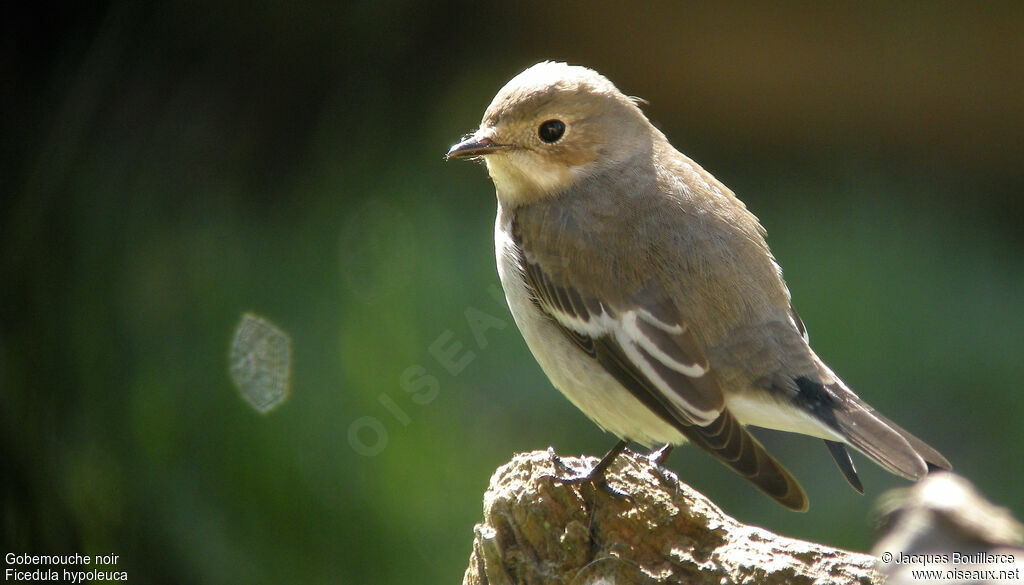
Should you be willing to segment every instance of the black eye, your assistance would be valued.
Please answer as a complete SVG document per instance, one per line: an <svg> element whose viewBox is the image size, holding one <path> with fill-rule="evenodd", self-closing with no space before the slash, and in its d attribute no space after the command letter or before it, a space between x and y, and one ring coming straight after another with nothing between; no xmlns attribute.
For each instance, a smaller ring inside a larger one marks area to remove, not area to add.
<svg viewBox="0 0 1024 585"><path fill-rule="evenodd" d="M538 135L541 140L546 143L555 143L562 137L565 131L565 124L559 120L549 120L544 122L539 126Z"/></svg>

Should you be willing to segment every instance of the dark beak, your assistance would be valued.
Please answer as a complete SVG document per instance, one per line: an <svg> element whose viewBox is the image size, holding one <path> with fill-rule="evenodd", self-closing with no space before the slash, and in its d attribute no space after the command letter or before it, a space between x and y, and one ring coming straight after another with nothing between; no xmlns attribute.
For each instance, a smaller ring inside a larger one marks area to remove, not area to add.
<svg viewBox="0 0 1024 585"><path fill-rule="evenodd" d="M460 142L451 147L445 157L447 161L453 158L462 158L486 155L494 153L501 150L509 148L509 146L495 143L488 137L480 137L475 134L465 138Z"/></svg>

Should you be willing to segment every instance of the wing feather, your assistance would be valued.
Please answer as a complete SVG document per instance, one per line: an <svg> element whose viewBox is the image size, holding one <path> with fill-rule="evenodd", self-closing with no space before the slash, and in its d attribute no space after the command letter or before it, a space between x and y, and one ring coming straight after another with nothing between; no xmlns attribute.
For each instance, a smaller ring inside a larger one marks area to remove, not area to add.
<svg viewBox="0 0 1024 585"><path fill-rule="evenodd" d="M750 481L761 490L787 508L800 511L807 510L808 500L800 485L726 409L721 389L692 331L683 323L666 321L663 315L668 314L664 305L615 309L595 299L586 297L572 286L554 284L538 265L528 262L520 250L520 257L524 280L538 309L545 313L571 341L611 375L635 397L692 442Z"/></svg>

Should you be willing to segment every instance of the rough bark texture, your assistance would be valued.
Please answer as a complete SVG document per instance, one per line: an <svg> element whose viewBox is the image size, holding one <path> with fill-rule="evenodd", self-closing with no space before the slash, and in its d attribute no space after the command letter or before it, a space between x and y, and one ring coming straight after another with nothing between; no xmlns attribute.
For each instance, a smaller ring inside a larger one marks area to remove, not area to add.
<svg viewBox="0 0 1024 585"><path fill-rule="evenodd" d="M632 495L633 502L618 499L589 485L567 486L545 476L561 474L547 451L518 455L495 472L484 500L484 522L477 525L470 562L463 585L560 584L642 584L676 583L721 585L725 583L866 585L882 582L871 556L784 537L759 528L741 524L667 470L651 465L645 457L627 452L617 458L607 476L611 485ZM595 460L564 459L571 466L585 468L595 464Z"/></svg>

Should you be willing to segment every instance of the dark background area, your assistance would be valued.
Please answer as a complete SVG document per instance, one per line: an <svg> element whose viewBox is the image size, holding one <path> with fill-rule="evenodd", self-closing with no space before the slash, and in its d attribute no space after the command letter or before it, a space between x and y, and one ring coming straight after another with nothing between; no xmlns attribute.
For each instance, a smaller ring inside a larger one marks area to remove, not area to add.
<svg viewBox="0 0 1024 585"><path fill-rule="evenodd" d="M817 351L867 401L939 449L992 500L1024 515L1022 444L1024 348L1024 3L678 3L282 2L271 2L39 3L9 9L3 23L0 116L0 366L3 552L117 554L132 583L452 583L461 580L488 477L515 452L555 446L562 453L602 454L613 442L551 388L525 347L504 305L492 299L494 191L481 166L441 161L446 148L475 126L494 93L512 76L540 59L566 60L596 68L628 94L646 98L645 111L676 145L732 188L762 220ZM808 514L787 513L695 448L677 450L668 466L738 518L785 534L862 551L873 541L869 510L880 492L906 484L857 456L867 496L849 490L819 440L764 432L758 434L805 485L813 504ZM230 383L227 359L233 328L249 310L279 325L292 338L292 397L266 416L249 408ZM475 308L505 324L477 340L466 321ZM409 372L436 377L436 393L407 392ZM453 373L430 347L454 350L465 366Z"/></svg>

